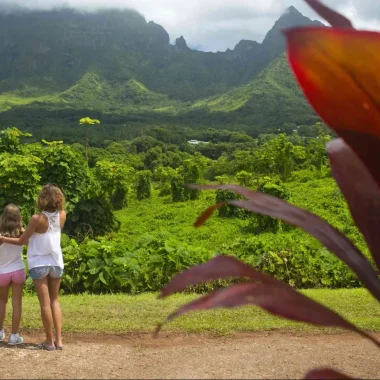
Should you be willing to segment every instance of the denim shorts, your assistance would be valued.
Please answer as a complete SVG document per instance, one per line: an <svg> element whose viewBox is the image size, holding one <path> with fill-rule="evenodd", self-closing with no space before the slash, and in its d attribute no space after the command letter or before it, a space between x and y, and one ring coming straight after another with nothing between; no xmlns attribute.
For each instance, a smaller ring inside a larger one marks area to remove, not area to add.
<svg viewBox="0 0 380 380"><path fill-rule="evenodd" d="M29 270L29 274L30 276L33 280L37 280L42 279L48 276L50 278L56 279L62 277L63 271L62 267L56 266L39 266L41 267L36 267Z"/></svg>

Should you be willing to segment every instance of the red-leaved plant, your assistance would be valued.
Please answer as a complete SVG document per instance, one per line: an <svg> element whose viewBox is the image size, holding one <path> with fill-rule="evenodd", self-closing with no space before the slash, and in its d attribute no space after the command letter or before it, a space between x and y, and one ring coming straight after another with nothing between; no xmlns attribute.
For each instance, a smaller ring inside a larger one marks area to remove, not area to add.
<svg viewBox="0 0 380 380"><path fill-rule="evenodd" d="M308 27L293 28L285 32L289 62L307 98L318 114L341 137L327 144L327 150L333 174L348 204L355 223L363 235L378 269L380 269L380 162L377 155L380 150L380 61L378 51L380 47L380 33L355 30L348 19L327 7L317 0L305 0L317 13L331 24L332 28ZM256 270L231 256L219 256L209 261L189 269L175 277L162 291L160 297L166 297L187 287L209 281L234 277L250 278L252 282L235 284L211 293L183 306L168 317L167 322L179 316L192 311L223 307L231 308L249 304L254 304L277 316L322 326L344 328L356 332L369 339L380 348L380 343L372 336L358 328L333 311L298 292L287 284ZM320 241L333 253L351 268L376 299L380 301L380 282L377 271L347 237L319 217L282 200L235 185L210 186L195 187L210 190L220 189L233 191L247 199L232 201L228 204L254 212L278 218L308 232ZM306 375L306 379L325 379L350 378L334 370L325 368L311 371ZM211 216L214 211L226 203L220 203L211 207L202 214L194 226L199 227Z"/></svg>

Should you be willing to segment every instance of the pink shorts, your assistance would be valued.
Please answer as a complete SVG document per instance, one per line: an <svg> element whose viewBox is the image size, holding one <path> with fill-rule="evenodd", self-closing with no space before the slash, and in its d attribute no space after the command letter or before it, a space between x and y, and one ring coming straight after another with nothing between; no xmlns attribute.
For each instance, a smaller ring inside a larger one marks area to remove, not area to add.
<svg viewBox="0 0 380 380"><path fill-rule="evenodd" d="M20 284L26 281L26 274L24 268L20 270L15 271L8 273L0 274L0 287L5 286L9 286L12 282L18 284Z"/></svg>

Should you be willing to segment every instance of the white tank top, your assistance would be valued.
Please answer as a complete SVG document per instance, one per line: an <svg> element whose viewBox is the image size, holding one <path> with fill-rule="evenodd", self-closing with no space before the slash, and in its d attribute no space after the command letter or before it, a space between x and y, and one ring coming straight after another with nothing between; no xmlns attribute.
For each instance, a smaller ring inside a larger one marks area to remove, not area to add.
<svg viewBox="0 0 380 380"><path fill-rule="evenodd" d="M0 274L10 273L18 270L25 269L22 257L22 246L13 245L11 244L4 243L0 245Z"/></svg>
<svg viewBox="0 0 380 380"><path fill-rule="evenodd" d="M29 240L28 248L27 252L28 266L29 269L42 266L57 266L63 269L64 267L61 245L60 211L58 211L51 213L45 211L41 213L48 217L48 230L44 233L34 233Z"/></svg>

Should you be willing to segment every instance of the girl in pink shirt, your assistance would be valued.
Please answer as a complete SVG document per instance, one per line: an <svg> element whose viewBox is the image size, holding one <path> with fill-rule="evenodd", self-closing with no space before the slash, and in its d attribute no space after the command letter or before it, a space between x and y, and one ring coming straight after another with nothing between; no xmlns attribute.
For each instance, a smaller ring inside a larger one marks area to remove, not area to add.
<svg viewBox="0 0 380 380"><path fill-rule="evenodd" d="M22 246L17 246L3 242L0 245L0 341L5 340L5 333L3 328L10 287L12 288L12 305L13 309L12 316L12 328L8 342L11 345L23 344L23 339L18 333L21 318L22 306L22 297L24 285L26 278L24 263L22 257ZM24 231L22 227L22 217L19 208L13 204L9 204L4 210L0 222L0 235L12 238L19 238Z"/></svg>

